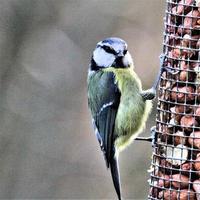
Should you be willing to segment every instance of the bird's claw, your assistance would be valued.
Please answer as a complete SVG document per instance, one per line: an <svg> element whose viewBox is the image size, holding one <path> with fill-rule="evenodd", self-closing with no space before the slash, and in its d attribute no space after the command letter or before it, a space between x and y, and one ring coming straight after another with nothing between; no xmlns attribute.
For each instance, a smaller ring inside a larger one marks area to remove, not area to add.
<svg viewBox="0 0 200 200"><path fill-rule="evenodd" d="M152 126L154 127L151 127L150 131L152 140L151 143L152 141L152 147L156 147L155 146L157 142L157 135L156 126Z"/></svg>
<svg viewBox="0 0 200 200"><path fill-rule="evenodd" d="M166 54L162 53L159 57L160 62L160 66L162 69L162 70L167 72L173 75L177 75L175 74L179 73L179 71L171 67L169 67L165 66L166 56Z"/></svg>
<svg viewBox="0 0 200 200"><path fill-rule="evenodd" d="M160 66L163 66L164 63L166 58L166 54L162 53L163 54L160 54L159 58L160 62Z"/></svg>

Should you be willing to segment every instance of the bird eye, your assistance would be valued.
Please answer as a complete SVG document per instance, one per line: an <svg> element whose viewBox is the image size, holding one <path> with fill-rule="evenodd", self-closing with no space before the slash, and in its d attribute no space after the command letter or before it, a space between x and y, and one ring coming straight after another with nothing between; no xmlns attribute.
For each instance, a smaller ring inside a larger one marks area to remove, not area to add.
<svg viewBox="0 0 200 200"><path fill-rule="evenodd" d="M126 48L123 52L124 56L125 54L126 56L127 50Z"/></svg>
<svg viewBox="0 0 200 200"><path fill-rule="evenodd" d="M109 51L112 49L108 46L104 46L104 48L103 46L104 50Z"/></svg>
<svg viewBox="0 0 200 200"><path fill-rule="evenodd" d="M112 54L117 55L117 54L113 48L108 46L104 46L106 45L102 46L102 47L107 53L111 53Z"/></svg>

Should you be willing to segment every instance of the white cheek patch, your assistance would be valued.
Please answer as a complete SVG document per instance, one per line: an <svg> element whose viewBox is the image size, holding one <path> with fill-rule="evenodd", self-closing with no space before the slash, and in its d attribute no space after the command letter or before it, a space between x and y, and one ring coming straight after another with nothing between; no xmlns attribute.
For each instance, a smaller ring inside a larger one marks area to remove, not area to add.
<svg viewBox="0 0 200 200"><path fill-rule="evenodd" d="M93 58L94 60L98 66L105 67L105 68L108 67L112 66L112 65L115 60L115 56L112 54L106 52L101 48L96 48L93 54Z"/></svg>
<svg viewBox="0 0 200 200"><path fill-rule="evenodd" d="M126 66L133 66L133 61L131 56L129 52L127 52L122 61L124 62L122 63Z"/></svg>

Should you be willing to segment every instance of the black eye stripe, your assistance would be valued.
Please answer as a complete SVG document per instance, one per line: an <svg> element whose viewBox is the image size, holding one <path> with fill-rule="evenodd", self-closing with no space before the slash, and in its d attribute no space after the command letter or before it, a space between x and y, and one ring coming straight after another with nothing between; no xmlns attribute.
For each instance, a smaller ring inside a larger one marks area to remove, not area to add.
<svg viewBox="0 0 200 200"><path fill-rule="evenodd" d="M112 54L117 55L117 54L115 50L108 46L103 45L102 47L107 53L111 53Z"/></svg>

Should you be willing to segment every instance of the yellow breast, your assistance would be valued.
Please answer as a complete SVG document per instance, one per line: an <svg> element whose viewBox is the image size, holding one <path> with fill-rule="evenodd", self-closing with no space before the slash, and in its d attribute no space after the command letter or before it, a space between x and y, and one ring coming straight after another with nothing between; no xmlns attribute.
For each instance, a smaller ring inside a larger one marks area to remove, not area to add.
<svg viewBox="0 0 200 200"><path fill-rule="evenodd" d="M115 134L117 138L115 144L119 152L121 150L131 143L138 134L144 129L146 121L150 112L151 108L151 101L144 101L141 95L142 88L140 80L137 75L132 68L120 69L122 68L108 68L107 70L114 72L115 76L119 89L121 93L121 97L119 106L115 122Z"/></svg>

